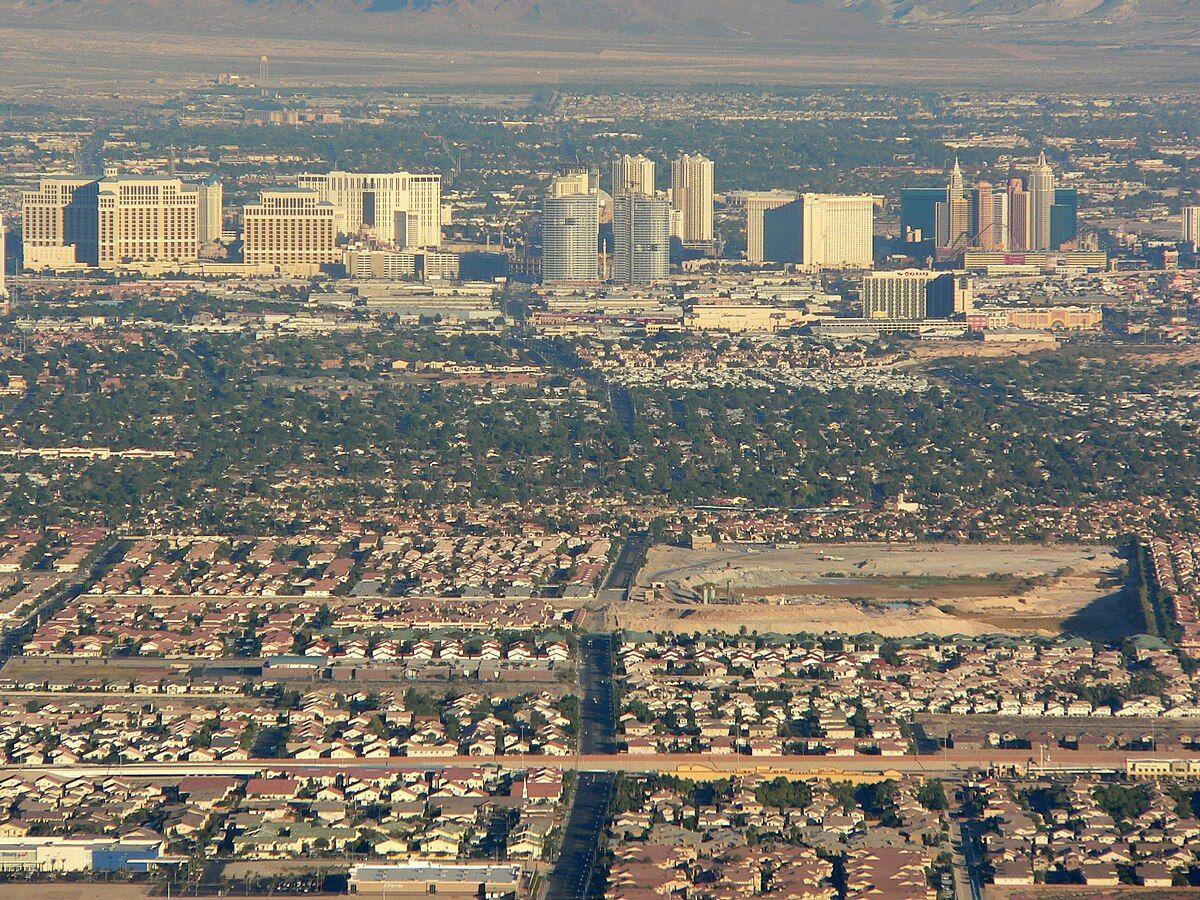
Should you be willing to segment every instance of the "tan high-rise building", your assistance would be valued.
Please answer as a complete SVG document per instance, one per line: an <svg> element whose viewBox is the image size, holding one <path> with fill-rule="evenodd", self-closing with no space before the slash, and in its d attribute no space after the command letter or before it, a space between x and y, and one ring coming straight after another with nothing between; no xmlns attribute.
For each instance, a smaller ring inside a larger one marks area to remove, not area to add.
<svg viewBox="0 0 1200 900"><path fill-rule="evenodd" d="M795 263L810 271L825 269L870 269L873 265L873 221L875 198L870 195L841 195L804 193L797 200L764 212L764 256L771 261Z"/></svg>
<svg viewBox="0 0 1200 900"><path fill-rule="evenodd" d="M198 223L198 239L201 247L219 240L223 229L223 188L220 182L215 179L198 185L199 204Z"/></svg>
<svg viewBox="0 0 1200 900"><path fill-rule="evenodd" d="M1200 206L1185 206L1182 212L1182 237L1184 242L1190 245L1193 251L1200 249Z"/></svg>
<svg viewBox="0 0 1200 900"><path fill-rule="evenodd" d="M797 200L798 194L791 191L773 190L775 191L748 192L744 195L746 223L746 258L749 263L764 263L763 225L765 212Z"/></svg>
<svg viewBox="0 0 1200 900"><path fill-rule="evenodd" d="M655 194L655 163L643 155L633 156L626 154L614 160L612 166L612 193L613 197L629 194Z"/></svg>
<svg viewBox="0 0 1200 900"><path fill-rule="evenodd" d="M300 189L278 189L263 192L258 203L245 206L243 210L243 260L250 265L267 265L287 274L310 275L319 273L324 267L341 262L343 256L337 246L336 210L315 191Z"/></svg>
<svg viewBox="0 0 1200 900"><path fill-rule="evenodd" d="M567 173L563 175L557 176L552 179L549 193L549 197L558 197L594 193L597 189L590 172L585 170L580 170Z"/></svg>
<svg viewBox="0 0 1200 900"><path fill-rule="evenodd" d="M78 264L94 266L98 264L97 230L97 196L99 183L95 179L55 176L41 179L37 190L22 192L22 232L24 265L29 269L69 267Z"/></svg>
<svg viewBox="0 0 1200 900"><path fill-rule="evenodd" d="M115 176L102 179L99 183L97 198L98 266L110 269L126 264L180 264L196 261L199 250L198 230L199 200L198 186L173 178Z"/></svg>
<svg viewBox="0 0 1200 900"><path fill-rule="evenodd" d="M678 214L678 230L675 236L686 243L711 243L713 239L713 199L714 165L712 161L699 154L693 156L685 154L672 162L672 180L671 197L672 207Z"/></svg>
<svg viewBox="0 0 1200 900"><path fill-rule="evenodd" d="M1019 179L1011 179L1008 185L1009 244L1008 249L1013 252L1027 252L1031 250L1031 206L1030 194L1024 188L1023 182Z"/></svg>
<svg viewBox="0 0 1200 900"><path fill-rule="evenodd" d="M1044 152L1041 152L1034 168L1030 171L1026 182L1030 200L1030 236L1029 249L1037 251L1050 249L1052 241L1051 230L1052 213L1055 197L1055 177L1053 171L1047 162Z"/></svg>
<svg viewBox="0 0 1200 900"><path fill-rule="evenodd" d="M964 249L969 242L971 234L971 224L970 204L966 196L963 177L959 163L956 158L947 190L946 202L937 204L937 246L941 248L953 247Z"/></svg>
<svg viewBox="0 0 1200 900"><path fill-rule="evenodd" d="M1009 249L1010 234L1009 197L1005 191L994 191L992 195L992 228L987 241L992 251L1005 251Z"/></svg>
<svg viewBox="0 0 1200 900"><path fill-rule="evenodd" d="M433 174L391 173L352 173L336 171L324 175L302 174L297 181L300 188L317 192L322 200L333 205L338 233L348 235L365 234L400 248L435 248L441 246L441 176Z"/></svg>

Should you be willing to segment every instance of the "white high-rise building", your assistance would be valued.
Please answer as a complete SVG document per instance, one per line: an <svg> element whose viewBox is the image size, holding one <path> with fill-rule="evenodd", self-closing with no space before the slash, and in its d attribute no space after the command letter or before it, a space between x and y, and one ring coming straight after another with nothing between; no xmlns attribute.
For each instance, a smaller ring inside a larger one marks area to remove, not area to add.
<svg viewBox="0 0 1200 900"><path fill-rule="evenodd" d="M116 268L126 263L145 264L164 264L193 262L198 258L199 248L198 232L199 190L196 184L187 184L176 178L130 177L117 175L100 179L97 198L98 265L102 268Z"/></svg>
<svg viewBox="0 0 1200 900"><path fill-rule="evenodd" d="M612 165L612 194L615 197L629 193L653 195L655 191L655 163L643 155L633 156L626 154L617 158Z"/></svg>
<svg viewBox="0 0 1200 900"><path fill-rule="evenodd" d="M1030 250L1039 251L1051 249L1051 209L1054 205L1055 193L1055 177L1053 171L1047 162L1044 152L1041 152L1035 166L1028 174L1026 185L1029 195L1029 216Z"/></svg>
<svg viewBox="0 0 1200 900"><path fill-rule="evenodd" d="M223 229L223 188L220 182L214 179L198 185L199 208L198 219L198 239L201 247L219 240Z"/></svg>
<svg viewBox="0 0 1200 900"><path fill-rule="evenodd" d="M596 192L547 197L543 202L542 229L542 279L545 283L568 282L594 283L599 281L598 237L599 233L599 200Z"/></svg>
<svg viewBox="0 0 1200 900"><path fill-rule="evenodd" d="M442 214L441 203L441 176L433 174L391 173L352 173L336 171L324 175L308 174L299 176L298 185L302 189L318 191L321 200L333 204L338 232L347 235L367 234L382 242L410 248L440 247Z"/></svg>
<svg viewBox="0 0 1200 900"><path fill-rule="evenodd" d="M613 220L614 245L613 282L644 286L669 276L671 207L666 200L637 193L631 193L614 199Z"/></svg>
<svg viewBox="0 0 1200 900"><path fill-rule="evenodd" d="M1200 206L1188 206L1183 208L1182 225L1182 237L1184 242L1190 245L1194 252L1200 249Z"/></svg>
<svg viewBox="0 0 1200 900"><path fill-rule="evenodd" d="M671 195L672 207L678 214L678 231L676 236L686 243L711 243L713 239L713 221L714 165L712 161L699 154L693 156L685 154L672 162L672 180Z"/></svg>
<svg viewBox="0 0 1200 900"><path fill-rule="evenodd" d="M873 231L874 197L870 195L841 195L804 193L795 201L764 212L764 255L767 260L797 264L810 271L825 269L869 269L873 267Z"/></svg>

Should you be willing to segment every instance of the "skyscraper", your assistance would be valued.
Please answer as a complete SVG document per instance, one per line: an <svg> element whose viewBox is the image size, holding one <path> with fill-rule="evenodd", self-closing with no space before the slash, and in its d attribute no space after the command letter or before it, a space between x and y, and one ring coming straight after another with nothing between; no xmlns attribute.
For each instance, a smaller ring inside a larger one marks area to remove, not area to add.
<svg viewBox="0 0 1200 900"><path fill-rule="evenodd" d="M635 157L626 154L615 159L612 165L612 193L614 197L631 193L652 195L655 190L655 163L641 154Z"/></svg>
<svg viewBox="0 0 1200 900"><path fill-rule="evenodd" d="M1026 252L1032 250L1031 243L1031 198L1020 179L1011 179L1008 184L1009 250L1013 252Z"/></svg>
<svg viewBox="0 0 1200 900"><path fill-rule="evenodd" d="M769 261L795 263L809 270L868 268L873 267L873 230L874 198L869 195L840 195L804 193L797 200L764 212L764 255Z"/></svg>
<svg viewBox="0 0 1200 900"><path fill-rule="evenodd" d="M554 177L551 181L549 196L554 197L559 197L580 194L586 194L594 192L597 186L592 181L591 173L586 170L571 171L566 174Z"/></svg>
<svg viewBox="0 0 1200 900"><path fill-rule="evenodd" d="M971 215L972 244L982 249L992 251L1004 249L1006 236L997 220L997 211L996 196L991 183L981 180L973 193Z"/></svg>
<svg viewBox="0 0 1200 900"><path fill-rule="evenodd" d="M336 245L337 230L333 205L322 199L318 191L294 188L285 188L262 192L259 202L243 208L243 253L246 264L271 266L284 274L316 275L325 267L341 261L341 254Z"/></svg>
<svg viewBox="0 0 1200 900"><path fill-rule="evenodd" d="M94 266L98 265L97 207L99 182L93 179L56 176L41 179L37 190L23 192L22 197L22 233L24 265L31 269L67 267L78 264Z"/></svg>
<svg viewBox="0 0 1200 900"><path fill-rule="evenodd" d="M958 160L956 158L946 193L946 199L938 208L937 247L942 248L951 247L964 248L971 234L970 205L965 193L964 180Z"/></svg>
<svg viewBox="0 0 1200 900"><path fill-rule="evenodd" d="M679 232L677 236L685 243L711 243L713 236L713 192L714 166L712 161L698 154L694 156L685 154L672 162L671 174L672 178L671 200L673 209L679 214Z"/></svg>
<svg viewBox="0 0 1200 900"><path fill-rule="evenodd" d="M671 207L664 199L637 193L630 193L614 198L613 223L614 243L613 278L615 282L634 285L647 285L669 276L670 231Z"/></svg>
<svg viewBox="0 0 1200 900"><path fill-rule="evenodd" d="M6 229L2 220L0 220L0 298L8 298L8 293L6 280L7 276L7 259L6 236Z"/></svg>
<svg viewBox="0 0 1200 900"><path fill-rule="evenodd" d="M1030 232L1029 249L1038 251L1051 249L1051 212L1055 199L1055 175L1046 160L1045 153L1041 152L1035 166L1028 174L1027 185L1030 201Z"/></svg>
<svg viewBox="0 0 1200 900"><path fill-rule="evenodd" d="M1200 250L1200 206L1188 206L1183 208L1182 223L1182 235L1183 241L1191 246L1193 252Z"/></svg>
<svg viewBox="0 0 1200 900"><path fill-rule="evenodd" d="M1050 250L1058 250L1067 244L1075 241L1078 235L1077 215L1078 205L1078 194L1076 188L1056 188L1054 192L1054 203L1051 209Z"/></svg>
<svg viewBox="0 0 1200 900"><path fill-rule="evenodd" d="M1009 195L1003 191L993 192L992 199L992 230L988 242L989 249L996 251L1005 251L1009 250L1010 232Z"/></svg>
<svg viewBox="0 0 1200 900"><path fill-rule="evenodd" d="M220 239L223 228L223 188L219 181L213 179L198 186L199 207L198 218L198 239L201 246L211 243Z"/></svg>
<svg viewBox="0 0 1200 900"><path fill-rule="evenodd" d="M441 176L436 174L390 173L352 173L337 171L326 174L308 174L299 176L298 187L317 191L322 201L332 203L338 230L341 234L354 235L365 232L382 242L402 248L435 248L441 246Z"/></svg>
<svg viewBox="0 0 1200 900"><path fill-rule="evenodd" d="M774 191L750 192L745 193L746 227L746 258L749 263L764 263L764 216L765 212L796 200L798 195L794 192L775 190Z"/></svg>
<svg viewBox="0 0 1200 900"><path fill-rule="evenodd" d="M199 248L198 232L199 188L194 184L187 184L176 178L130 177L116 175L100 180L97 201L98 265L102 268L115 268L126 263L155 264L192 262L198 258Z"/></svg>
<svg viewBox="0 0 1200 900"><path fill-rule="evenodd" d="M938 204L946 201L946 190L942 188L907 188L901 190L901 209L900 214L902 237L907 241L934 241L937 231L937 218Z"/></svg>
<svg viewBox="0 0 1200 900"><path fill-rule="evenodd" d="M567 282L595 283L599 280L598 234L599 230L599 204L597 193L581 193L547 197L543 202L542 227L542 279L544 283Z"/></svg>

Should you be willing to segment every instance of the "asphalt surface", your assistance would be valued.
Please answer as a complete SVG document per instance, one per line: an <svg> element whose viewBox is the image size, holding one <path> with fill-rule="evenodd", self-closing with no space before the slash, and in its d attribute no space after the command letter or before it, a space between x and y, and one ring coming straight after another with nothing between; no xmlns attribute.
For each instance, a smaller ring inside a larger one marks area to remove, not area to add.
<svg viewBox="0 0 1200 900"><path fill-rule="evenodd" d="M16 653L35 631L43 616L49 617L82 593L88 583L97 577L99 573L116 561L118 553L122 548L122 542L116 541L101 551L92 562L79 570L31 610L20 625L11 629L0 642L0 668Z"/></svg>
<svg viewBox="0 0 1200 900"><path fill-rule="evenodd" d="M969 844L969 834L959 821L953 821L950 829L955 895L955 900L980 900L980 893L974 878L974 870L971 857L972 850Z"/></svg>
<svg viewBox="0 0 1200 900"><path fill-rule="evenodd" d="M583 697L581 709L580 752L585 755L603 755L616 753L616 711L613 685L612 636L602 633L584 635L580 640L580 681Z"/></svg>
<svg viewBox="0 0 1200 900"><path fill-rule="evenodd" d="M613 772L581 772L564 834L558 861L549 878L546 897L550 900L582 900L594 896L603 896L603 874L597 872L601 838L617 775ZM580 641L580 683L582 690L580 745L583 754L613 754L616 748L616 709L613 691L612 638L609 634L597 633L583 636Z"/></svg>
<svg viewBox="0 0 1200 900"><path fill-rule="evenodd" d="M627 593L632 586L639 570L644 562L650 543L649 536L646 532L636 531L629 534L622 546L602 585L603 590L619 590Z"/></svg>
<svg viewBox="0 0 1200 900"><path fill-rule="evenodd" d="M479 767L493 765L513 770L548 767L580 772L666 773L685 778L717 778L735 774L757 774L769 777L788 774L805 775L817 778L842 778L857 774L896 776L904 774L947 777L1002 766L1023 768L1031 764L1035 773L1124 772L1126 761L1168 759L1200 762L1200 755L1190 752L1168 754L1130 751L1056 752L1054 763L1039 771L1029 751L997 750L969 751L952 750L925 756L883 757L865 754L852 757L810 756L765 756L694 754L588 754L558 757L541 755L417 757L395 757L384 760L324 760L254 759L246 761L180 762L172 763L0 765L0 772L54 772L74 776L114 776L141 777L191 775L246 775L263 772L302 773L413 771L441 770L448 767Z"/></svg>
<svg viewBox="0 0 1200 900"><path fill-rule="evenodd" d="M587 900L592 897L602 897L604 890L604 874L598 870L600 836L603 832L616 778L615 772L595 773L585 772L580 775L572 808L564 833L558 862L549 877L546 896L548 900Z"/></svg>

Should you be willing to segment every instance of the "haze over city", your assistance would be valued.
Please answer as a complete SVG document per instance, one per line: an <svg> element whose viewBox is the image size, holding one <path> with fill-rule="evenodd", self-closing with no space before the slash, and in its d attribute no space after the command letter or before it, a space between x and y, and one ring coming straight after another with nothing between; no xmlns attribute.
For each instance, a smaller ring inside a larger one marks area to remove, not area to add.
<svg viewBox="0 0 1200 900"><path fill-rule="evenodd" d="M526 900L1040 900L1190 897L1200 892L1200 94L1200 16L1187 0L1085 2L565 0L0 0L0 898L450 896Z"/></svg>

